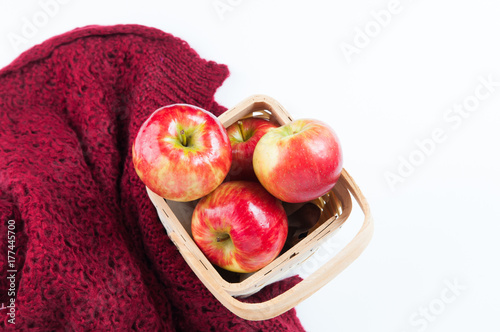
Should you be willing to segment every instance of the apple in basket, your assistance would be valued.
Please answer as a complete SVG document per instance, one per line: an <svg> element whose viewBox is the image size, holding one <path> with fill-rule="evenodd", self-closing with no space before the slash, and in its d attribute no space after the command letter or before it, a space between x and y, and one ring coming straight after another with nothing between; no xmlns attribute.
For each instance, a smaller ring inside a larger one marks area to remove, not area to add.
<svg viewBox="0 0 500 332"><path fill-rule="evenodd" d="M226 180L246 180L257 181L257 178L254 172L252 164L254 149L261 137L271 129L279 126L267 120L259 118L246 118L236 122L227 128L227 132L231 143L232 151L232 164Z"/></svg>
<svg viewBox="0 0 500 332"><path fill-rule="evenodd" d="M306 202L317 198L325 194L333 188L340 176L343 162L342 150L337 136L331 127L321 121L313 119L298 119L280 127L271 130L262 137L255 148L253 159L254 170L261 184L273 195L283 201L291 203L297 203Z"/></svg>
<svg viewBox="0 0 500 332"><path fill-rule="evenodd" d="M211 263L230 271L244 273L254 272L265 266L275 259L283 248L287 236L288 228L287 216L281 202L266 191L259 182L247 181L230 181L222 184L211 193L200 200L194 209L191 226L193 238L195 242Z"/></svg>
<svg viewBox="0 0 500 332"><path fill-rule="evenodd" d="M230 168L232 159L230 142L224 127L214 115L203 109L195 106L184 104L174 104L157 109L141 126L136 137L132 148L133 164L139 177L149 189L165 199L184 202L198 199L209 193L222 183Z"/></svg>

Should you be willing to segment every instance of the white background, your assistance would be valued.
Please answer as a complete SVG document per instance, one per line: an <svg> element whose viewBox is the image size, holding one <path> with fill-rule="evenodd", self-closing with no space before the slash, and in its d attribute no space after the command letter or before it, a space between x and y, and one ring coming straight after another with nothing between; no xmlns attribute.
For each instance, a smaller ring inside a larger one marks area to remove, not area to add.
<svg viewBox="0 0 500 332"><path fill-rule="evenodd" d="M341 140L345 158L344 167L351 173L370 203L375 219L375 236L362 256L330 283L297 307L298 315L307 331L500 331L500 261L500 199L499 116L500 98L500 4L497 0L451 1L410 0L317 1L253 0L129 1L61 0L56 12L30 36L23 35L23 25L39 16L48 0L28 1L0 0L0 67L4 67L23 51L55 35L89 24L137 23L158 28L184 39L204 58L229 65L231 75L215 95L219 103L231 107L251 94L262 93L274 97L296 118L307 117L322 119L334 128ZM354 211L340 239L344 238L363 217ZM430 144L434 130L441 130L441 141ZM15 35L26 39L18 46L8 39ZM469 110L454 114L454 107L465 104ZM493 81L489 91L480 78ZM341 47L355 51L346 56ZM390 20L386 14L389 7L392 11ZM392 186L387 174L394 176Z"/></svg>

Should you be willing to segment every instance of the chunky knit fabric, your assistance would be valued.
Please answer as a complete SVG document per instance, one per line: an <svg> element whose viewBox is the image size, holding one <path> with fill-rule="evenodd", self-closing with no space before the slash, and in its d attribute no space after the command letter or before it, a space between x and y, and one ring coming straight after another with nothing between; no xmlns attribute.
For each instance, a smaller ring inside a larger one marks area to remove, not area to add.
<svg viewBox="0 0 500 332"><path fill-rule="evenodd" d="M131 145L142 122L158 107L173 103L190 103L207 109L219 116L225 109L214 101L213 94L229 74L226 66L203 60L183 41L159 30L135 25L110 26L93 26L77 29L51 39L27 51L0 72L0 306L6 306L15 298L15 326L9 323L9 308L0 310L0 329L44 331L132 331L303 331L294 309L269 321L251 322L238 318L221 305L194 275L167 236L141 182L134 171L131 159ZM267 287L249 301L260 301L277 295L300 280L293 278ZM9 229L15 233L15 241L8 242Z"/></svg>

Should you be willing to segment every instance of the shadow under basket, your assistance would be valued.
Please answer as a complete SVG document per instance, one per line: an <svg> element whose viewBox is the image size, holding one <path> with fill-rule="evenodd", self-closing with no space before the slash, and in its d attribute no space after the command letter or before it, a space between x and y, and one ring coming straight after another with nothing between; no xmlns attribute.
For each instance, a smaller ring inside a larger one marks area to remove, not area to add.
<svg viewBox="0 0 500 332"><path fill-rule="evenodd" d="M310 296L338 275L358 257L367 246L373 234L373 223L368 203L350 175L343 169L340 178L331 192L321 198L321 214L319 222L291 246L285 248L275 260L257 272L247 274L233 273L214 266L204 255L193 240L191 233L191 217L197 202L180 202L168 201L147 189L148 194L156 209L168 235L190 267L202 282L224 306L239 317L249 320L266 320L277 316L291 309ZM309 276L285 292L265 302L257 303L242 302L236 297L245 297L257 292L267 285L292 275L294 270L314 255L315 251L347 221L352 209L351 196L355 199L365 216L364 222L356 235L343 249ZM226 128L240 119L250 117L261 117L280 125L292 122L292 118L280 104L270 97L263 95L253 95L218 117Z"/></svg>

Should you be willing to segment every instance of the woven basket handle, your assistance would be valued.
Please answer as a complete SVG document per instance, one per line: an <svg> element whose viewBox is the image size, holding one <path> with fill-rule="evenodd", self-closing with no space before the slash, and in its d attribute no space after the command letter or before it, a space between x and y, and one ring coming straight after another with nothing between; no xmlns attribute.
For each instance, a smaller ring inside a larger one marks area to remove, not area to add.
<svg viewBox="0 0 500 332"><path fill-rule="evenodd" d="M245 319L254 321L270 319L279 315L293 308L325 285L339 274L353 262L363 251L371 240L373 233L373 222L369 206L365 198L351 176L343 169L341 176L344 178L347 188L359 204L365 216L364 222L355 237L338 253L316 271L300 282L293 287L274 298L264 302L258 303L248 303L242 302L228 294L219 284L210 280L202 279L204 284L225 307L238 316ZM184 257L190 265L197 263L196 258L188 252ZM182 241L176 233L171 234L173 242Z"/></svg>

